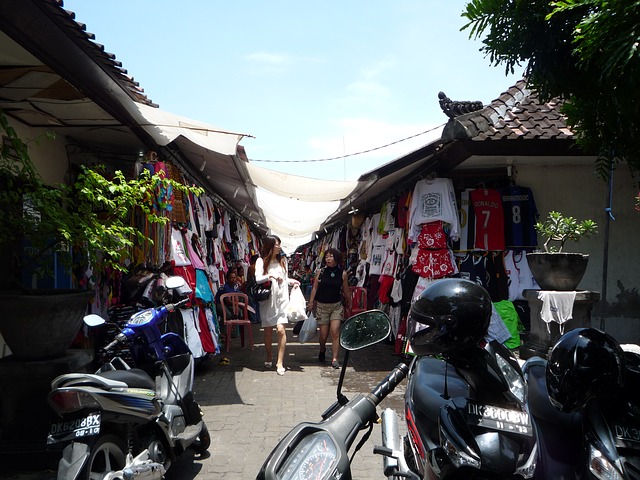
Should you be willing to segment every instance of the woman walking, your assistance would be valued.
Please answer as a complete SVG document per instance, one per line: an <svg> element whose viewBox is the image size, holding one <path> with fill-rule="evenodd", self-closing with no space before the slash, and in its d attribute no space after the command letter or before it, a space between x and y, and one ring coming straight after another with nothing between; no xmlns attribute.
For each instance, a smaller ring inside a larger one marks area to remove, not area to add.
<svg viewBox="0 0 640 480"><path fill-rule="evenodd" d="M256 260L255 271L255 281L259 284L271 281L271 294L268 300L259 302L260 318L264 333L266 355L265 368L271 368L273 364L272 339L273 327L277 328L277 342L278 348L276 370L278 375L285 375L284 358L286 343L286 333L285 326L288 322L287 311L289 300L289 285L299 289L299 281L288 278L286 259L281 253L281 242L278 236L266 236L263 241L261 252L261 257Z"/></svg>
<svg viewBox="0 0 640 480"><path fill-rule="evenodd" d="M325 361L326 344L329 333L331 334L332 358L332 367L337 369L341 367L338 361L340 325L344 318L344 310L341 295L344 301L348 313L351 309L351 295L346 271L341 268L342 255L336 248L329 248L324 255L324 266L316 277L310 297L310 308L314 313L319 329L319 336L320 350L318 356L320 363Z"/></svg>

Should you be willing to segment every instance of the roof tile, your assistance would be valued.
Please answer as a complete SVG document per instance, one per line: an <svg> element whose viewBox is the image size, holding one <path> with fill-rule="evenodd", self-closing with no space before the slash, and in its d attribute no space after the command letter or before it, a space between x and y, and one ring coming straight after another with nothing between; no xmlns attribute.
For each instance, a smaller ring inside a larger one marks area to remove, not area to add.
<svg viewBox="0 0 640 480"><path fill-rule="evenodd" d="M561 102L555 99L542 103L537 94L527 88L525 80L520 80L488 105L476 111L462 114L450 119L443 133L443 140L466 138L476 141L497 140L506 138L531 139L571 138L573 134L566 122L566 117L560 111Z"/></svg>

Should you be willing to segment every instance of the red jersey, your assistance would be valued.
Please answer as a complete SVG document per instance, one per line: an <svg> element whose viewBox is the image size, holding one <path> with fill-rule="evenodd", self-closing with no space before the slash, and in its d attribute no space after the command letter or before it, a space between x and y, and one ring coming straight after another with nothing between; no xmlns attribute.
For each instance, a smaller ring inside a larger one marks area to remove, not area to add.
<svg viewBox="0 0 640 480"><path fill-rule="evenodd" d="M470 192L470 202L474 212L475 218L475 249L482 250L505 250L505 240L504 217L501 195L498 190L490 189L475 189Z"/></svg>

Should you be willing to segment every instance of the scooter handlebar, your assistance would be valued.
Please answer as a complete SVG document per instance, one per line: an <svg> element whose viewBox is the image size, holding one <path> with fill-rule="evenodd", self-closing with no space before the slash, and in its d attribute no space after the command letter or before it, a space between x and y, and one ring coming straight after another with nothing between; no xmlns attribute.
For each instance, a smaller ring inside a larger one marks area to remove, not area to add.
<svg viewBox="0 0 640 480"><path fill-rule="evenodd" d="M189 302L190 299L187 297L175 303L171 304L167 304L165 307L169 312L173 312L176 308L180 307L185 304Z"/></svg>
<svg viewBox="0 0 640 480"><path fill-rule="evenodd" d="M122 343L126 340L126 336L122 333L119 333L114 339L114 340L107 345L101 350L106 351L107 351L111 350L117 346L118 344Z"/></svg>
<svg viewBox="0 0 640 480"><path fill-rule="evenodd" d="M405 363L400 363L370 392L378 399L377 403L379 403L397 387L406 377L409 371L409 367Z"/></svg>

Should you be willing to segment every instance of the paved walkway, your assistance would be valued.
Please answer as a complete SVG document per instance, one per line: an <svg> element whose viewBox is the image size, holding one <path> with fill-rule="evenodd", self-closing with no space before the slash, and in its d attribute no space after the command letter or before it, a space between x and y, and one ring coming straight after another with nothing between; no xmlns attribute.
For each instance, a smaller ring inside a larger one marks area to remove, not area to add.
<svg viewBox="0 0 640 480"><path fill-rule="evenodd" d="M284 376L277 376L275 369L265 370L263 336L258 326L254 326L255 349L240 348L240 338L233 339L230 352L213 357L201 363L196 370L195 395L203 409L212 440L209 457L199 459L188 452L174 464L167 475L167 480L213 479L244 480L254 478L273 447L294 426L303 421L319 421L321 413L335 401L340 370L333 370L329 365L317 362L318 342L301 345L293 334L291 325L288 330L288 340L285 364L287 370ZM384 343L356 352L351 352L343 390L349 399L357 393L371 390L403 358L393 355L393 345ZM353 478L364 479L384 478L382 471L382 457L372 454L373 444L381 444L381 428L376 424L370 438L356 456L352 466ZM400 429L404 432L403 402L406 380L379 407L379 413L386 407L392 408L400 414ZM0 470L0 478L11 480L49 480L56 477L54 472L24 472L3 474ZM231 363L226 366L218 364L223 355L228 357Z"/></svg>

